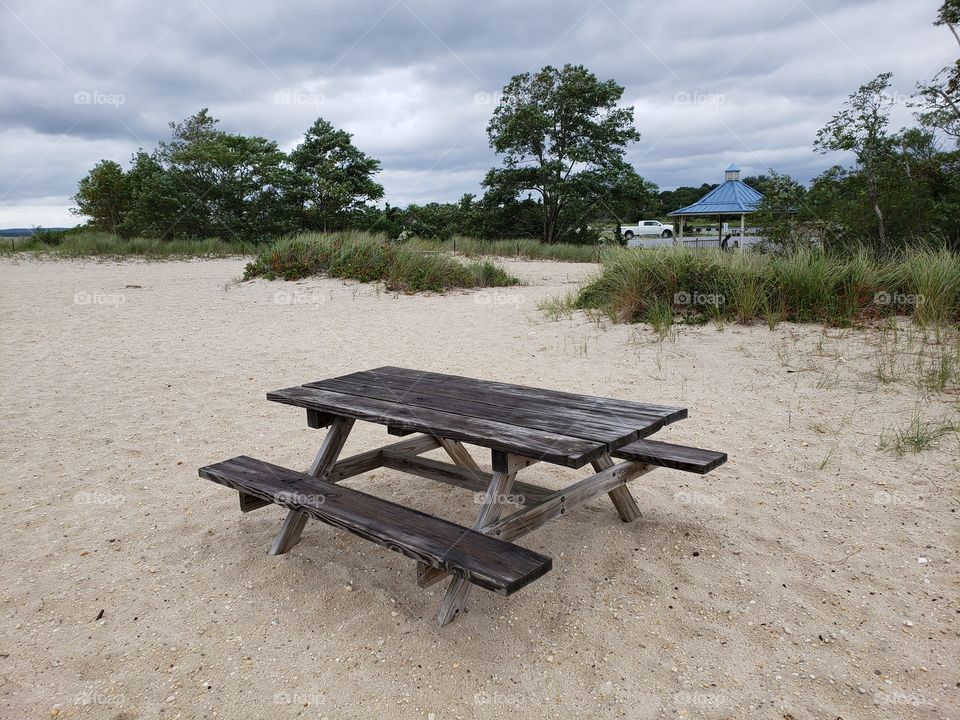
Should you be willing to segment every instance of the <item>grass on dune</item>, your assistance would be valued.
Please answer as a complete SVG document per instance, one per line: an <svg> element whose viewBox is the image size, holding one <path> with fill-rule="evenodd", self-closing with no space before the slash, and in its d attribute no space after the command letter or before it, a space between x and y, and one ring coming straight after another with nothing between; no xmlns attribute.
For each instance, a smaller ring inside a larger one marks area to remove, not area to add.
<svg viewBox="0 0 960 720"><path fill-rule="evenodd" d="M506 257L536 260L551 260L567 262L599 262L602 245L554 244L545 244L536 239L486 240L461 236L457 236L448 241L410 240L410 246L426 250L445 251L455 252L466 257Z"/></svg>
<svg viewBox="0 0 960 720"><path fill-rule="evenodd" d="M680 248L661 248L637 251L614 248L602 251L602 274L582 288L574 304L581 309L596 308L620 322L648 322L662 327L667 305L671 316L690 323L723 320L748 324L760 320L773 329L779 321L818 322L833 325L848 325L856 321L898 315L910 315L918 324L945 323L960 321L960 256L945 250L917 249L891 259L876 259L864 253L838 258L818 251L803 251L783 256L752 253L728 253Z"/></svg>
<svg viewBox="0 0 960 720"><path fill-rule="evenodd" d="M490 261L464 263L444 253L424 251L415 246L390 242L381 237L364 233L345 232L325 234L308 233L281 240L265 249L246 267L244 279L258 277L293 280L314 275L324 275L367 282L382 281L388 289L404 292L432 291L441 292L454 288L472 288L517 285L520 281Z"/></svg>
<svg viewBox="0 0 960 720"><path fill-rule="evenodd" d="M191 240L167 240L152 238L123 238L107 232L95 231L78 231L62 233L40 233L29 237L7 238L0 239L0 254L6 255L24 252L66 258L97 257L108 258L139 257L154 259L168 259L194 257L224 257L255 254L256 245L213 239Z"/></svg>

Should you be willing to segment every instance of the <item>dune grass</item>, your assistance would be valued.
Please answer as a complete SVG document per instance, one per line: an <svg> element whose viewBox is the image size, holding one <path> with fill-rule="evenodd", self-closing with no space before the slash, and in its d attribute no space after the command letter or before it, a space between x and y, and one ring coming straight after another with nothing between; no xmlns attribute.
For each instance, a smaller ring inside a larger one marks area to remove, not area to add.
<svg viewBox="0 0 960 720"><path fill-rule="evenodd" d="M919 249L891 259L876 259L864 253L840 258L816 251L801 251L788 256L666 248L637 251L609 248L602 251L602 274L582 288L574 304L580 309L599 309L618 322L650 322L662 333L666 306L672 319L695 324L709 321L764 322L772 329L781 321L812 322L843 326L866 320L908 314L920 325L960 321L960 256L945 250Z"/></svg>
<svg viewBox="0 0 960 720"><path fill-rule="evenodd" d="M230 242L219 239L187 240L167 240L152 238L123 238L108 232L81 230L65 232L41 232L28 237L0 238L0 254L29 253L66 258L94 257L109 258L141 257L151 259L160 259L225 257L255 254L257 246L247 243Z"/></svg>
<svg viewBox="0 0 960 720"><path fill-rule="evenodd" d="M545 244L533 238L501 240L487 240L461 236L457 236L448 241L412 240L407 245L425 250L446 251L458 253L466 257L506 257L536 260L550 260L568 262L599 262L601 250L605 246L595 245L557 244Z"/></svg>
<svg viewBox="0 0 960 720"><path fill-rule="evenodd" d="M424 251L414 246L389 242L382 237L364 233L344 232L323 234L307 233L281 240L265 249L246 267L244 279L258 277L293 280L314 275L324 275L367 282L382 281L388 289L404 292L432 291L441 292L451 289L518 285L520 281L489 261L464 263L445 253Z"/></svg>

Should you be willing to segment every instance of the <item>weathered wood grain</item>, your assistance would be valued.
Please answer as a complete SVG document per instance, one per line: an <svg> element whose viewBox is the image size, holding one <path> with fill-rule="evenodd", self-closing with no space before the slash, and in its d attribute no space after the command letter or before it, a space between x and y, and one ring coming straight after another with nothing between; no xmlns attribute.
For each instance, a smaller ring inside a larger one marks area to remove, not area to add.
<svg viewBox="0 0 960 720"><path fill-rule="evenodd" d="M645 417L653 415L665 418L667 424L686 418L688 413L685 408L620 400L606 397L585 395L506 383L388 366L343 376L345 378L354 378L358 375L371 374L401 379L416 383L416 387L424 387L431 383L438 383L445 388L445 393L458 392L455 387L473 393L474 398L491 404L516 403L519 399L533 407L560 407L585 409L600 414L608 412L615 417Z"/></svg>
<svg viewBox="0 0 960 720"><path fill-rule="evenodd" d="M387 401L410 407L423 407L468 417L486 419L535 430L541 430L604 443L609 448L618 447L655 431L664 425L664 418L653 413L625 418L621 416L559 405L538 405L537 400L521 401L515 397L509 398L510 402L491 404L483 394L474 389L465 389L451 382L443 383L406 381L405 386L392 387L399 379L384 375L358 373L350 376L309 383L307 387Z"/></svg>
<svg viewBox="0 0 960 720"><path fill-rule="evenodd" d="M509 540L522 536L563 515L575 507L598 495L606 492L652 470L653 466L637 462L622 462L554 493L543 501L532 507L520 510L480 529L485 533Z"/></svg>
<svg viewBox="0 0 960 720"><path fill-rule="evenodd" d="M496 521L499 517L505 504L505 497L509 495L515 479L515 473L494 471L480 511L473 527L477 530ZM441 604L437 617L439 625L444 626L466 611L471 589L467 578L457 575L453 579ZM500 458L494 458L494 464L504 464L497 462Z"/></svg>
<svg viewBox="0 0 960 720"><path fill-rule="evenodd" d="M625 483L616 487L609 491L608 495L622 521L631 522L642 516L640 510ZM596 473L608 469L614 465L610 455L605 453L591 462Z"/></svg>
<svg viewBox="0 0 960 720"><path fill-rule="evenodd" d="M269 400L301 407L307 407L348 417L467 442L478 445L515 453L569 467L581 467L606 449L603 443L508 424L481 418L474 418L421 407L410 407L394 402L340 393L304 386L298 386L268 393Z"/></svg>
<svg viewBox="0 0 960 720"><path fill-rule="evenodd" d="M431 566L453 571L471 583L508 596L551 570L552 560L548 557L461 526L365 493L248 457L242 456L199 469L200 476L244 493L288 507L295 514L303 514L342 529Z"/></svg>
<svg viewBox="0 0 960 720"><path fill-rule="evenodd" d="M321 446L309 468L306 474L323 480L333 467L356 421L352 418L336 417L331 423ZM307 515L296 510L290 510L272 547L270 554L277 555L286 553L299 542L302 532L307 520Z"/></svg>
<svg viewBox="0 0 960 720"><path fill-rule="evenodd" d="M672 444L658 441L640 440L614 451L613 455L619 458L638 461L667 468L700 474L704 474L727 462L727 454L721 452Z"/></svg>

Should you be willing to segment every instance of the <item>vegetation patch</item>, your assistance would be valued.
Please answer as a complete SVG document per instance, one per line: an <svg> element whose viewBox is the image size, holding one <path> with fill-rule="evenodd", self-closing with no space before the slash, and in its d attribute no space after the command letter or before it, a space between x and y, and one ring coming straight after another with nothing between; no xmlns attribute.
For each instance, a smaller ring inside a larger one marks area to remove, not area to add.
<svg viewBox="0 0 960 720"><path fill-rule="evenodd" d="M812 322L841 326L871 319L901 315L910 316L920 325L960 321L960 255L947 250L917 249L889 258L877 258L865 252L839 257L815 250L801 250L785 255L750 253L728 253L677 248L662 248L638 251L610 248L602 252L602 274L582 288L574 304L581 309L598 309L619 322L647 322L661 329L672 319L690 323L723 320L748 324L760 320L773 329L779 321Z"/></svg>
<svg viewBox="0 0 960 720"><path fill-rule="evenodd" d="M389 242L384 237L355 232L325 234L307 233L281 240L262 250L245 269L244 279L258 278L294 280L315 275L322 275L368 282L382 281L388 289L411 293L421 291L443 292L449 289L508 286L521 284L518 279L509 275L503 268L489 261L461 262L445 253L425 251L416 247Z"/></svg>

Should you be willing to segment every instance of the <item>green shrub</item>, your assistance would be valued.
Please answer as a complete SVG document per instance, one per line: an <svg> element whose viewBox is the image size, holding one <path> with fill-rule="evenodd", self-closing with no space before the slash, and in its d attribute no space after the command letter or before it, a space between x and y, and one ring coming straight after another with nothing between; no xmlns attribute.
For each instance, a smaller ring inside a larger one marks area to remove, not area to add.
<svg viewBox="0 0 960 720"><path fill-rule="evenodd" d="M817 250L800 250L790 254L728 253L672 247L640 250L610 249L601 253L602 273L579 291L576 307L599 309L621 322L650 321L651 315L662 322L664 303L669 304L674 316L691 323L707 317L747 324L761 319L772 329L779 321L812 322L841 325L881 317L910 314L919 324L956 322L960 317L960 255L945 250L917 249L893 258L877 259L863 252L850 256L833 256Z"/></svg>
<svg viewBox="0 0 960 720"><path fill-rule="evenodd" d="M520 281L509 275L500 267L488 261L464 264L444 253L425 251L411 244L389 243L384 237L354 232L328 234L308 233L281 240L260 252L258 256L246 266L244 279L258 278L294 280L315 275L324 275L367 282L382 281L388 289L406 292L430 291L441 292L449 289L516 285Z"/></svg>

